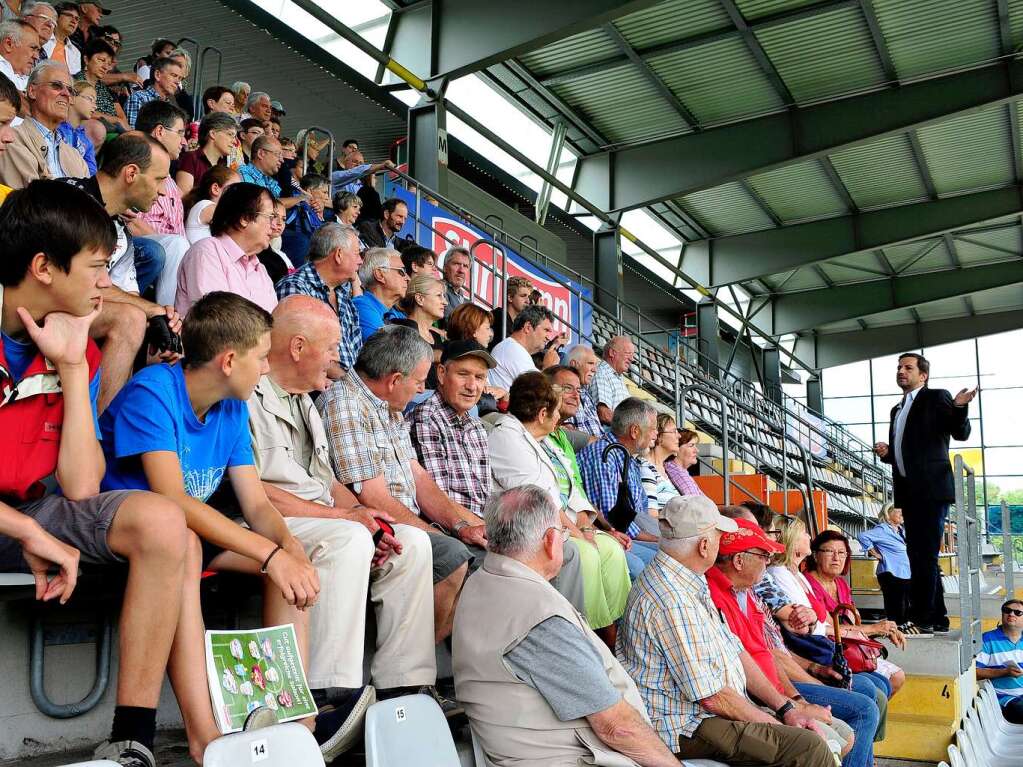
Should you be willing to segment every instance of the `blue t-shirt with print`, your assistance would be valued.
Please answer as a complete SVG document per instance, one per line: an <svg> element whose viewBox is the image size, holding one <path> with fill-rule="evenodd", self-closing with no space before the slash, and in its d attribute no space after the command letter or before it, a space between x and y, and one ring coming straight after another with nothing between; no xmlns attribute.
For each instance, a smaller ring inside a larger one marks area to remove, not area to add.
<svg viewBox="0 0 1023 767"><path fill-rule="evenodd" d="M201 501L206 501L219 486L228 467L254 464L248 425L248 410L243 400L225 399L215 404L200 422L191 406L181 365L158 364L146 367L131 379L115 398L100 419L108 470L102 484L102 490L131 489L148 490L149 486L137 456L147 452L174 451L179 457L186 493Z"/></svg>

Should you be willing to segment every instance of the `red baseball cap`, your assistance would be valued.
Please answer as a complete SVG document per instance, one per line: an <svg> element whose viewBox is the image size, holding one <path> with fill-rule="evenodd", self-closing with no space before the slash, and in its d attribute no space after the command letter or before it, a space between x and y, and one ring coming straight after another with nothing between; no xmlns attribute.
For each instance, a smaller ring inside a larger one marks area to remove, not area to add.
<svg viewBox="0 0 1023 767"><path fill-rule="evenodd" d="M727 555L739 553L754 549L761 549L769 553L782 553L786 550L783 545L768 538L761 528L756 523L740 518L735 520L738 526L736 531L723 533L720 540L719 549L719 555Z"/></svg>

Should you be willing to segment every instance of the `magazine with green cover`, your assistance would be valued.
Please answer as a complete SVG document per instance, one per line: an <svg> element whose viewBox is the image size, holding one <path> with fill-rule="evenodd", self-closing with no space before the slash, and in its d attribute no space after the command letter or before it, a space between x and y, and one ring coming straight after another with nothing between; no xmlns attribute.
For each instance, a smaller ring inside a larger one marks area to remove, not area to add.
<svg viewBox="0 0 1023 767"><path fill-rule="evenodd" d="M231 631L209 630L205 634L208 680L214 712L220 731L225 734L241 731L248 713L260 706L266 706L276 714L278 722L286 722L304 718L318 713L302 665L293 624L260 629Z"/></svg>

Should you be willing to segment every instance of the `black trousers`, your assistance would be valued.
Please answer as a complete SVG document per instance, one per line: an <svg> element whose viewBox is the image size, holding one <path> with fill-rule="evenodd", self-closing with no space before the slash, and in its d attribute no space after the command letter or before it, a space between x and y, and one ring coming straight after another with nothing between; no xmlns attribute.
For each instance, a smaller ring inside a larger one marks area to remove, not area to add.
<svg viewBox="0 0 1023 767"><path fill-rule="evenodd" d="M886 618L900 625L911 619L909 611L911 580L897 577L888 572L876 574L882 593Z"/></svg>
<svg viewBox="0 0 1023 767"><path fill-rule="evenodd" d="M906 536L907 552L911 568L910 605L910 618L918 625L929 625L941 628L947 626L948 622L938 558L945 522L949 508L948 504L930 501L909 501L902 504Z"/></svg>

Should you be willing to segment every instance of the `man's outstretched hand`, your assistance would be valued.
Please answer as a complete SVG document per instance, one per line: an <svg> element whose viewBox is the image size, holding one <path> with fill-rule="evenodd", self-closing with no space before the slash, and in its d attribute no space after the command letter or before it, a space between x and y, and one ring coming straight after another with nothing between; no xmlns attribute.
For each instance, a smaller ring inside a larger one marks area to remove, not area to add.
<svg viewBox="0 0 1023 767"><path fill-rule="evenodd" d="M979 390L979 386L971 390L964 388L957 393L953 400L954 404L959 407L963 407L969 404L976 396Z"/></svg>

